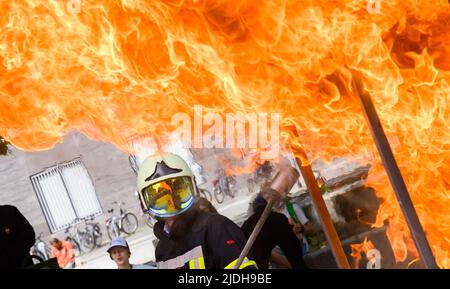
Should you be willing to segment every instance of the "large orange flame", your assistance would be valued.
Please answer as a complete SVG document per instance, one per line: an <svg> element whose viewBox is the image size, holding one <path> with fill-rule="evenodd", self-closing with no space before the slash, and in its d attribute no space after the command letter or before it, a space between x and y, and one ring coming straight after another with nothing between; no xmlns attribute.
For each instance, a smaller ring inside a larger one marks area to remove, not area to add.
<svg viewBox="0 0 450 289"><path fill-rule="evenodd" d="M161 135L170 130L170 117L177 112L192 113L192 106L202 104L206 110L220 112L278 112L282 114L281 124L285 143L299 142L313 158L326 158L363 152L376 163L368 180L384 200L374 226L380 226L385 218L390 220L388 234L398 261L404 260L408 254L415 254L407 228L378 157L360 107L351 89L349 67L364 74L364 83L372 96L438 263L441 267L450 268L450 131L449 127L450 79L450 11L448 0L382 0L380 14L370 14L365 0L165 0L81 0L80 13L72 13L65 8L69 0L0 1L0 134L18 148L33 151L51 149L70 129L77 129L91 138L113 143L122 150L129 150L128 138L145 134ZM301 137L294 139L284 128L293 124L298 128Z"/></svg>

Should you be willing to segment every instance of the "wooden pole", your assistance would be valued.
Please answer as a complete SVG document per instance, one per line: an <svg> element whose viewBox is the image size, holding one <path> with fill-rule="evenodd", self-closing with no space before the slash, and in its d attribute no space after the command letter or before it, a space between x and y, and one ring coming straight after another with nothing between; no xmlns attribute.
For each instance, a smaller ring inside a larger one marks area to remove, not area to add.
<svg viewBox="0 0 450 289"><path fill-rule="evenodd" d="M296 161L300 168L303 177L308 188L308 190L311 196L312 202L321 222L323 230L326 236L327 240L339 269L350 269L350 265L343 249L342 245L327 208L321 192L314 176L313 172L303 148L300 147L296 141L291 146L296 156ZM297 131L295 127L292 127L291 130L295 137L298 137ZM297 157L301 155L301 158Z"/></svg>

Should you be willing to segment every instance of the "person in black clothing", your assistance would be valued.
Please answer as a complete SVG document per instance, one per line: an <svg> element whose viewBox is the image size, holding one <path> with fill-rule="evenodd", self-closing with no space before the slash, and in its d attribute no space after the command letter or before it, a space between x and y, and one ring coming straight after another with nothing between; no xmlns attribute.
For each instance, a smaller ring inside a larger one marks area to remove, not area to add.
<svg viewBox="0 0 450 289"><path fill-rule="evenodd" d="M287 218L282 214L272 211L263 226L250 251L249 255L257 264L258 268L267 269L269 265L269 260L273 249L278 246L282 249L292 268L307 268L302 258L302 245L293 232L292 227L289 223ZM254 212L242 225L242 229L247 238L250 236L260 217L267 203L260 193L252 204Z"/></svg>
<svg viewBox="0 0 450 289"><path fill-rule="evenodd" d="M194 205L195 197L197 190L192 172L186 162L180 157L171 153L164 153L163 155L149 157L141 165L138 175L138 191L142 205L151 214L155 215L159 220L154 227L154 234L159 239L155 253L156 260L160 269L173 269L177 268L190 269L226 269L234 267L247 240L240 228L229 219L221 215L204 211ZM256 268L256 262L245 258L240 268Z"/></svg>
<svg viewBox="0 0 450 289"><path fill-rule="evenodd" d="M22 268L33 264L29 252L35 241L35 233L33 228L27 220L14 205L1 205L0 210L0 269L13 268Z"/></svg>
<svg viewBox="0 0 450 289"><path fill-rule="evenodd" d="M222 215L206 212L193 207L192 209L176 218L170 227L167 222L161 221L155 224L154 231L155 236L160 240L157 246L155 254L156 259L159 268L205 269L232 269L247 241L239 227L230 220ZM246 258L241 268L255 267L256 263Z"/></svg>

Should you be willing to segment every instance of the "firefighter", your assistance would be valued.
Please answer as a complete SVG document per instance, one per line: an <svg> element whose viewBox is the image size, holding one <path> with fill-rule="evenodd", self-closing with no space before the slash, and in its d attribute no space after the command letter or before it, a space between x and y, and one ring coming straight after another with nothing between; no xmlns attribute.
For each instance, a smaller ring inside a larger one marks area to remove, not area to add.
<svg viewBox="0 0 450 289"><path fill-rule="evenodd" d="M35 232L32 226L19 210L14 205L0 205L0 269L17 269L33 265L29 252L35 241Z"/></svg>
<svg viewBox="0 0 450 289"><path fill-rule="evenodd" d="M197 209L193 204L197 189L193 173L185 161L177 155L170 153L148 157L142 164L138 172L137 183L138 191L142 206L146 208L148 213L156 216L159 220L154 227L154 234L159 240L156 247L155 256L159 268L164 269L179 268L188 269L226 269L233 268L247 240L240 228L230 220L222 215L205 212ZM256 262L245 258L240 268L256 268Z"/></svg>

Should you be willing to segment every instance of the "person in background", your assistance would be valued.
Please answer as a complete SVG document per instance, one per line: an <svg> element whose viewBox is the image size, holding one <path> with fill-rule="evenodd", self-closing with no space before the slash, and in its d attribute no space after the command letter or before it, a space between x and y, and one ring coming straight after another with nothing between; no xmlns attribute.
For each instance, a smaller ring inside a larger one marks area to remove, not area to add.
<svg viewBox="0 0 450 289"><path fill-rule="evenodd" d="M57 239L58 238L53 238L50 243L52 247L51 258L55 257L57 260L58 264L60 268L65 269L74 268L75 266L75 252L73 248L71 243L66 241Z"/></svg>
<svg viewBox="0 0 450 289"><path fill-rule="evenodd" d="M283 214L272 211L269 215L253 245L249 255L257 264L258 268L263 269L269 268L269 261L273 250L276 246L280 247L288 261L284 267L298 269L307 267L302 258L302 245L295 235L292 228L287 219ZM262 214L267 204L267 202L260 192L252 204L254 213L246 220L242 226L242 229L248 239L249 238Z"/></svg>
<svg viewBox="0 0 450 289"><path fill-rule="evenodd" d="M305 233L311 231L310 225L310 221L306 216L303 210L297 203L292 200L286 200L283 204L278 210L278 212L283 213L287 217L289 222L293 227L293 232L302 243L303 245L303 255L307 253L309 247Z"/></svg>
<svg viewBox="0 0 450 289"><path fill-rule="evenodd" d="M13 268L22 268L33 264L29 254L30 249L33 245L35 241L35 233L33 228L27 220L14 205L1 205L0 210L0 269Z"/></svg>
<svg viewBox="0 0 450 289"><path fill-rule="evenodd" d="M134 264L130 264L130 260L131 252L128 244L125 239L121 238L122 237L118 237L113 239L107 251L109 253L110 257L117 265L117 269L158 269L152 266L141 264L136 265Z"/></svg>
<svg viewBox="0 0 450 289"><path fill-rule="evenodd" d="M310 222L299 205L291 200L286 201L281 203L279 207L276 210L277 212L285 215L289 222L292 227L293 232L302 244L302 255L304 256L309 249L309 247L305 233L306 229L311 230L310 226ZM287 269L292 268L283 251L278 245L272 251L270 261L272 268Z"/></svg>

